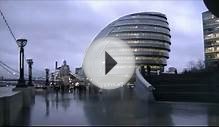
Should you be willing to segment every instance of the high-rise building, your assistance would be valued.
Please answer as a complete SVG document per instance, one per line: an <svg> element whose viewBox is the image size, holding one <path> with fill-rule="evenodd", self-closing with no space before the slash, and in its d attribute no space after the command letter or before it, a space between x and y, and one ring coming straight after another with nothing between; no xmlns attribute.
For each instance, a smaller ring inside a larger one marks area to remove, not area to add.
<svg viewBox="0 0 219 127"><path fill-rule="evenodd" d="M168 24L166 16L164 14L156 12L143 12L141 13L136 13L127 15L120 18L116 20L103 29L97 36L94 40L101 38L108 37L114 37L118 38L127 42L132 49L134 53L136 61L136 65L139 66L144 66L145 70L150 65L151 71L155 71L159 70L162 72L167 64L167 59L169 58L170 46L171 45L170 38L171 38L170 33L169 24Z"/></svg>
<svg viewBox="0 0 219 127"><path fill-rule="evenodd" d="M213 15L211 12L207 11L202 13L203 26L204 40L205 59L205 65L207 68L212 67L218 67L219 65L219 18Z"/></svg>

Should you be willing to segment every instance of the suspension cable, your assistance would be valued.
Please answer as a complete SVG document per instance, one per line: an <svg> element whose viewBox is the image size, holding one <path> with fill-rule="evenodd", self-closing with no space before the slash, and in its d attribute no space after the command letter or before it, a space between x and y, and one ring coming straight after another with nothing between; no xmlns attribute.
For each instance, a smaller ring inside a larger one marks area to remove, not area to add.
<svg viewBox="0 0 219 127"><path fill-rule="evenodd" d="M12 72L7 68L1 64L0 65L0 66L12 75L14 76L14 73ZM15 74L16 74L16 73L15 72Z"/></svg>
<svg viewBox="0 0 219 127"><path fill-rule="evenodd" d="M7 21L2 11L1 10L0 8L0 13L3 18L4 21L10 33L15 41L16 43L16 38L13 32L12 31L12 30Z"/></svg>
<svg viewBox="0 0 219 127"><path fill-rule="evenodd" d="M2 64L13 71L19 73L19 72L6 64L0 60L1 65Z"/></svg>

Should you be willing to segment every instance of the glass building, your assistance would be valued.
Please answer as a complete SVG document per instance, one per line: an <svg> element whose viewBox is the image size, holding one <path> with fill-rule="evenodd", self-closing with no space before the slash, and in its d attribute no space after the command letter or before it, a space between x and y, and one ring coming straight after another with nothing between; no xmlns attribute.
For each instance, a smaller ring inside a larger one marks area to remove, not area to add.
<svg viewBox="0 0 219 127"><path fill-rule="evenodd" d="M207 11L202 13L203 25L204 41L205 59L205 64L207 68L212 67L218 67L219 65L219 18L214 16L211 12Z"/></svg>
<svg viewBox="0 0 219 127"><path fill-rule="evenodd" d="M147 66L151 66L151 71L155 71L160 70L162 73L164 70L164 66L168 65L167 64L167 60L169 57L170 47L171 43L170 40L171 36L170 35L170 31L166 16L164 14L156 12L143 12L141 13L136 13L127 15L120 18L111 23L102 30L97 36L94 40L101 38L108 37L114 37L118 38L127 42L132 49L134 53L136 61L137 66L144 66L146 70Z"/></svg>

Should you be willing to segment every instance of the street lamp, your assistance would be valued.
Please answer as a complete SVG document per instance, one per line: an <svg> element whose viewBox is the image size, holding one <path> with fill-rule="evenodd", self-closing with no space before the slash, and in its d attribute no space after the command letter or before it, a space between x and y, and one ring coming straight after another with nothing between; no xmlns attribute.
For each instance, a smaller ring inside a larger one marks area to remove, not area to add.
<svg viewBox="0 0 219 127"><path fill-rule="evenodd" d="M20 64L19 68L20 70L20 78L19 76L18 85L17 83L16 87L25 87L26 85L25 86L24 73L24 47L26 46L27 42L27 40L25 39L19 39L15 42L17 42L18 47L20 47L20 60L19 58Z"/></svg>
<svg viewBox="0 0 219 127"><path fill-rule="evenodd" d="M28 65L29 79L28 86L33 86L32 81L32 67L33 61L34 60L30 59L25 60L27 61Z"/></svg>
<svg viewBox="0 0 219 127"><path fill-rule="evenodd" d="M49 84L49 69L47 68L45 69L46 73L46 81L45 85L48 86Z"/></svg>

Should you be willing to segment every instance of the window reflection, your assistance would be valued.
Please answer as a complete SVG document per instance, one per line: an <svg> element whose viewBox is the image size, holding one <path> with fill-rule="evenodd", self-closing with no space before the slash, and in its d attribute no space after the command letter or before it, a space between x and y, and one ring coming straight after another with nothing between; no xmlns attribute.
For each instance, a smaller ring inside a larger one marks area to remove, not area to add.
<svg viewBox="0 0 219 127"><path fill-rule="evenodd" d="M130 33L132 32L128 33L129 32L125 33L113 33L109 34L110 37L114 37L125 38L134 38L132 37L140 38L155 39L166 40L170 41L170 37L166 35L158 33L144 33L140 32Z"/></svg>
<svg viewBox="0 0 219 127"><path fill-rule="evenodd" d="M126 40L127 43L131 45L132 44L139 44L148 45L159 46L160 45L161 46L168 47L171 45L169 43L160 41L146 40Z"/></svg>
<svg viewBox="0 0 219 127"><path fill-rule="evenodd" d="M114 30L110 33L122 32L131 31L146 31L157 32L167 34L169 35L170 31L168 28L156 26L148 26L138 25L140 26L136 25L132 25L128 26L119 26L113 29Z"/></svg>
<svg viewBox="0 0 219 127"><path fill-rule="evenodd" d="M209 34L205 35L205 38L203 39L209 39L218 38L219 37L219 33L211 33L213 34Z"/></svg>
<svg viewBox="0 0 219 127"><path fill-rule="evenodd" d="M127 16L121 19L154 19L166 21L166 18L164 17L153 16L149 15L151 16L147 15L135 15L131 16Z"/></svg>
<svg viewBox="0 0 219 127"><path fill-rule="evenodd" d="M149 24L154 25L152 24L160 25L165 27L166 26L167 28L168 24L168 23L162 21L154 20L144 20L146 21L138 20L127 20L125 21L119 21L113 26L118 26L132 24Z"/></svg>

